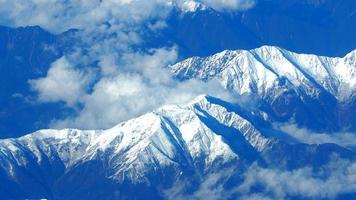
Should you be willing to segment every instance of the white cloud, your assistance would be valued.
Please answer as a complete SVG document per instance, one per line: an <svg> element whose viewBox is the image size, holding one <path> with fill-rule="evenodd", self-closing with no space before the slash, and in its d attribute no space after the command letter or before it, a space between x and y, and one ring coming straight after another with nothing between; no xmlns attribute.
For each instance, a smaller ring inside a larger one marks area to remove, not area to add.
<svg viewBox="0 0 356 200"><path fill-rule="evenodd" d="M11 26L19 26L38 25L52 32L59 33L67 30L71 28L84 29L93 28L104 23L109 23L114 26L123 23L132 24L144 22L146 19L164 19L175 5L180 4L187 1L185 0L100 0L0 0L0 24ZM203 3L219 11L232 10L245 10L255 6L255 0L202 0ZM158 22L149 26L153 29L158 29L165 26L164 21L158 20Z"/></svg>
<svg viewBox="0 0 356 200"><path fill-rule="evenodd" d="M135 53L127 52L119 55L114 53L101 55L97 66L100 70L100 76L95 84L91 87L90 76L86 75L85 71L80 71L72 66L67 59L61 58L52 65L46 77L31 81L32 88L38 91L40 101L63 101L78 111L76 116L63 119L58 119L53 121L52 126L57 128L72 127L88 129L108 128L120 122L153 110L165 104L182 104L187 102L201 94L208 94L226 99L230 96L217 81L204 82L197 80L192 80L181 82L173 78L167 66L175 62L177 58L177 52L176 48L162 48L151 50L145 53L139 52ZM72 60L76 62L75 58L81 59L79 55L74 55Z"/></svg>
<svg viewBox="0 0 356 200"><path fill-rule="evenodd" d="M226 98L228 95L218 82L211 81L207 84L197 80L181 82L172 78L170 72L166 69L167 65L176 62L178 53L178 47L143 50L134 49L133 46L138 46L144 41L143 32L148 31L144 27L154 31L166 27L165 19L174 5L183 2L179 0L150 0L146 1L134 0L79 0L75 1L59 0L0 0L0 16L4 16L0 21L2 23L14 26L39 25L52 32L58 33L71 28L83 29L75 33L76 45L72 52L67 52L65 56L52 64L46 77L29 81L31 88L38 92L38 101L43 102L52 102L63 101L77 112L74 117L62 119L54 119L52 125L59 128L67 127L88 128L108 128L120 122L155 109L164 104L184 103L198 95L205 94ZM237 9L238 1L222 1L222 6L214 1L204 2L214 7L220 5L221 9L227 9L228 5L233 9ZM98 72L94 77L92 73L87 72L93 71Z"/></svg>
<svg viewBox="0 0 356 200"><path fill-rule="evenodd" d="M356 163L344 160L335 159L327 165L322 167L318 171L314 171L310 168L302 168L290 171L264 168L253 166L245 173L245 181L236 190L241 194L248 195L255 192L251 188L258 186L262 187L262 191L256 193L274 199L287 199L287 197L296 196L315 199L332 199L341 194L343 194L356 191Z"/></svg>
<svg viewBox="0 0 356 200"><path fill-rule="evenodd" d="M179 180L174 183L172 187L166 190L162 191L162 193L166 199L171 200L179 200L192 199L196 200L200 199L211 200L216 200L231 199L232 194L230 190L226 190L223 185L226 181L234 172L233 168L228 168L220 171L207 173L206 175L201 177L202 179L196 190L189 193L187 187L191 185L186 183L185 184L185 180Z"/></svg>
<svg viewBox="0 0 356 200"><path fill-rule="evenodd" d="M280 169L264 168L259 166L255 163L248 167L246 171L237 170L232 168L222 168L221 171L208 173L202 177L196 190L187 189L189 185L182 180L177 181L172 187L167 190L163 191L163 193L167 199L213 199L217 200L222 199L237 199L260 200L269 200L274 199L276 200L291 199L291 197L298 197L304 199L333 199L341 194L345 194L356 191L356 162L340 159L335 157L327 164L317 169L312 169L308 167L300 168L289 171ZM236 178L231 178L240 173L241 182L235 183L229 179L236 180Z"/></svg>
<svg viewBox="0 0 356 200"><path fill-rule="evenodd" d="M170 73L165 67L177 60L177 48L161 48L148 51L133 52L132 45L142 42L141 34L142 24L151 19L157 19L156 23L149 22L148 27L153 30L157 30L166 26L164 19L171 9L172 1L160 0L141 1L137 0L103 0L79 0L75 1L55 0L0 0L0 23L14 26L39 25L53 32L61 32L71 28L85 29L77 35L85 45L77 47L76 51L61 58L52 64L46 77L30 81L31 87L38 92L38 101L43 102L54 102L61 101L78 111L75 116L62 119L55 119L52 125L57 127L100 128L108 128L120 122L152 110L164 104L170 104L183 103L202 93L224 98L230 98L218 82L212 81L205 83L195 80L180 82L171 77ZM308 168L286 171L253 167L247 171L244 183L232 191L231 195L235 192L247 199L269 199L282 199L290 195L299 195L309 198L332 198L341 192L356 191L356 164L344 161L338 161L327 168L329 174L324 180ZM331 142L346 146L355 146L355 138L352 134L344 133L331 135L310 133L310 131L291 126L285 126L280 128L297 139L307 143L320 143ZM217 198L226 196L226 191L219 184L221 174L209 176L192 197L199 199L205 197ZM254 6L255 1L249 0L203 0L201 1L217 10L244 10ZM86 64L98 63L92 67L99 69L96 82L92 86L93 76ZM251 195L251 188L257 184L263 185L264 193ZM109 28L104 22L110 23Z"/></svg>
<svg viewBox="0 0 356 200"><path fill-rule="evenodd" d="M32 89L38 91L39 99L42 102L51 102L62 101L66 103L71 106L75 105L81 97L82 98L85 94L86 86L90 83L91 77L89 73L77 70L71 65L64 56L53 63L50 68L48 72L46 77L35 80L29 80Z"/></svg>
<svg viewBox="0 0 356 200"><path fill-rule="evenodd" d="M256 1L254 0L202 0L202 2L211 7L215 9L221 11L230 10L246 10L251 8L255 6Z"/></svg>
<svg viewBox="0 0 356 200"><path fill-rule="evenodd" d="M275 124L274 127L282 131L295 138L301 142L308 144L313 144L334 143L344 147L352 149L356 149L356 134L350 132L346 132L324 133L317 133L312 131L305 128L298 127L296 124L292 123L289 123L285 124Z"/></svg>
<svg viewBox="0 0 356 200"><path fill-rule="evenodd" d="M172 4L170 1L162 0L149 0L147 1L133 0L65 0L1 0L0 3L0 23L13 26L17 26L38 25L46 29L57 33L65 31L71 28L87 29L90 27L92 28L106 22L113 24L119 24L123 22L128 23L136 23L141 22L151 17L156 18L164 17L170 11Z"/></svg>

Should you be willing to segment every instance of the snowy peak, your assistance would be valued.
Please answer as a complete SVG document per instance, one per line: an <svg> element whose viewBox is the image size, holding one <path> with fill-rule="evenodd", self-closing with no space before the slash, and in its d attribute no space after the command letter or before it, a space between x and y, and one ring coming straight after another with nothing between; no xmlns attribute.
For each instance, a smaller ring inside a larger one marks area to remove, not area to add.
<svg viewBox="0 0 356 200"><path fill-rule="evenodd" d="M263 46L259 48L250 50L227 50L208 57L192 57L169 67L176 77L182 81L195 78L207 81L214 79L220 82L223 87L236 94L254 99L257 110L267 113L267 117L272 121L281 122L294 121L299 125L319 132L324 131L356 130L356 122L350 119L356 116L356 71L356 67L355 50L343 57L327 57L308 54L300 54L288 51L279 47L267 46Z"/></svg>
<svg viewBox="0 0 356 200"><path fill-rule="evenodd" d="M25 156L24 152L30 152L28 156L29 156L39 163L49 158L57 158L61 160L65 166L69 167L74 164L83 157L89 146L96 138L100 133L100 131L83 131L75 129L70 129L56 130L50 129L52 130L41 130L31 134L22 137L17 139L5 139L0 141L0 152L15 159L19 165L25 166L29 161L23 158Z"/></svg>
<svg viewBox="0 0 356 200"><path fill-rule="evenodd" d="M197 167L198 163L203 163L207 167L215 165L218 163L228 163L240 158L246 156L246 148L256 152L263 150L269 142L269 139L265 137L246 120L235 113L220 105L216 104L211 101L211 97L204 96L200 96L187 105L177 105L165 106L152 113L148 113L142 116L120 124L114 128L104 131L91 146L90 152L93 152L106 160L110 160L116 172L112 177L121 177L123 172L136 179L143 178L150 166L164 167L171 166L179 166L183 165L188 166ZM232 140L241 140L241 146L237 147L231 144ZM96 156L90 155L91 158Z"/></svg>
<svg viewBox="0 0 356 200"><path fill-rule="evenodd" d="M222 104L215 98L207 96L200 96L187 105L179 105L165 106L155 111L122 123L110 129L101 131L83 131L71 129L59 130L42 130L26 136L16 139L0 140L1 159L13 166L12 159L13 155L17 159L16 163L24 166L30 162L37 162L40 166L43 160L59 159L67 168L98 158L108 163L104 164L112 169L111 178L122 181L126 179L142 181L147 173L154 168L190 166L194 169L201 165L207 168L220 164L229 163L241 159L257 159L252 156L264 150L268 144L270 140L261 133L248 121ZM30 158L23 152L30 152Z"/></svg>
<svg viewBox="0 0 356 200"><path fill-rule="evenodd" d="M172 71L181 79L199 78L205 80L211 79L216 77L221 80L225 87L234 90L240 94L253 93L257 93L261 95L265 95L267 91L279 85L286 78L293 87L297 88L301 86L305 88L314 88L312 91L304 90L311 94L316 94L321 89L329 92L338 98L344 99L354 92L356 87L356 76L355 72L356 68L355 54L354 51L342 58L325 57L306 54L297 54L277 47L269 46L263 46L249 51L243 50L233 51L227 50L205 58L193 57L176 64L171 67ZM349 90L345 94L345 89Z"/></svg>
<svg viewBox="0 0 356 200"><path fill-rule="evenodd" d="M182 11L187 13L192 12L203 11L207 9L208 9L208 7L200 2L199 2L192 0L189 0L181 2L179 6Z"/></svg>

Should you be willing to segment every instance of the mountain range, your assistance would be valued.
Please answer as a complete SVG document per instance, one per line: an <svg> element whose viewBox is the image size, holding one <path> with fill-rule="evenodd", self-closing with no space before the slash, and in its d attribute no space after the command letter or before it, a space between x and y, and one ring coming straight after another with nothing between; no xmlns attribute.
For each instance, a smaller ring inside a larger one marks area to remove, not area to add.
<svg viewBox="0 0 356 200"><path fill-rule="evenodd" d="M142 33L143 43L136 47L139 51L175 45L179 48L179 61L194 56L208 56L226 50L244 49L248 50L260 47L264 45L277 46L290 51L335 57L343 57L355 48L356 24L355 5L353 1L343 0L260 0L254 1L255 5L248 10L224 12L212 8L198 1L187 1L183 6L174 8L168 15L163 28L153 31L147 26ZM0 126L1 138L20 136L38 129L47 128L52 118L61 118L74 112L62 103L49 103L39 104L33 103L35 94L28 85L28 80L35 79L45 76L51 63L76 48L80 47L80 39L76 38L76 33L83 31L74 29L61 33L52 33L39 26L16 27L12 24L4 24L1 20L0 31L0 91Z"/></svg>
<svg viewBox="0 0 356 200"><path fill-rule="evenodd" d="M0 0L0 199L8 200L27 199L93 199L224 200L246 199L253 200L356 199L356 3L352 0L191 0L109 1L58 1L54 2L33 0L24 1Z"/></svg>
<svg viewBox="0 0 356 200"><path fill-rule="evenodd" d="M168 105L133 119L123 122L107 130L84 130L71 129L55 130L51 129L41 130L21 137L0 140L0 197L7 199L41 198L54 199L200 199L208 196L212 199L251 199L255 198L288 199L322 198L349 199L355 198L355 164L356 154L352 148L340 144L324 143L307 144L298 138L276 127L275 123L294 123L299 126L318 132L355 131L355 101L356 67L355 50L343 57L326 57L307 54L298 54L276 47L264 46L253 50L224 51L208 57L192 57L170 66L173 76L182 81L190 79L200 79L204 81L217 80L236 97L232 100L225 100L210 96L202 95L185 105ZM273 173L282 174L295 179L295 185L290 186L285 182L278 182L274 185L265 184L264 180L273 177ZM302 185L310 182L314 183L320 181L327 182L319 188L309 188ZM301 172L310 173L310 177L299 184L297 177L301 176ZM346 185L336 188L337 180ZM322 192L329 187L335 187L328 192Z"/></svg>

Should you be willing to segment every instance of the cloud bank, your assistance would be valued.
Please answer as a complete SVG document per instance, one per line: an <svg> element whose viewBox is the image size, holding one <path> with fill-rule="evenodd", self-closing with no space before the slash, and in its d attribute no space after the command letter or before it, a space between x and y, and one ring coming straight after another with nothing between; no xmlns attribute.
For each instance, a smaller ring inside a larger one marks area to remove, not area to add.
<svg viewBox="0 0 356 200"><path fill-rule="evenodd" d="M221 97L226 99L230 96L217 81L212 81L208 83L196 80L192 80L181 82L173 78L167 66L175 62L177 58L177 50L174 48L167 48L153 49L146 53L140 52L125 52L118 55L113 53L101 55L95 67L98 71L99 77L93 76L89 69L77 67L70 63L67 58L63 57L54 62L48 72L47 76L39 79L30 81L33 90L38 91L38 100L42 102L56 102L60 101L65 102L67 106L74 108L78 111L76 116L63 119L57 119L53 120L52 126L58 128L71 127L89 129L108 128L120 122L153 110L165 104L179 104L187 102L201 94L208 94Z"/></svg>
<svg viewBox="0 0 356 200"><path fill-rule="evenodd" d="M140 0L0 0L0 24L11 26L19 26L38 25L52 32L59 33L67 30L71 28L86 29L89 27L94 27L100 24L106 23L115 24L119 21L127 23L134 23L141 22L149 18L164 19L174 7L178 6L185 2L193 0L148 0L144 1ZM201 2L208 6L220 11L245 10L255 6L255 0L201 0Z"/></svg>

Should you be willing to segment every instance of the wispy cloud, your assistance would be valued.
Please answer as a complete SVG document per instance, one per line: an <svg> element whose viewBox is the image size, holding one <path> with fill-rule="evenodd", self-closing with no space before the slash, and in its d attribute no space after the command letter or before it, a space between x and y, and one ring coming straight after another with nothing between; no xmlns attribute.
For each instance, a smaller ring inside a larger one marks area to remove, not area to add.
<svg viewBox="0 0 356 200"><path fill-rule="evenodd" d="M202 2L211 7L217 10L222 11L243 10L247 10L254 7L256 3L256 1L254 0L202 0Z"/></svg>
<svg viewBox="0 0 356 200"><path fill-rule="evenodd" d="M234 172L234 168L226 168L226 169L219 171L209 173L201 178L200 183L197 189L190 193L187 189L190 185L184 182L186 180L180 180L175 183L172 187L162 192L166 199L171 200L176 200L193 199L219 200L227 199L231 198L233 191L224 189L224 185L229 178L231 177Z"/></svg>
<svg viewBox="0 0 356 200"><path fill-rule="evenodd" d="M291 196L318 199L332 199L341 194L343 194L356 191L356 163L344 160L336 159L327 165L316 171L307 167L289 171L273 169L269 169L253 166L246 172L244 182L239 186L237 190L240 194L247 195L252 193L256 193L274 199L285 199ZM260 190L258 193L252 189L260 186Z"/></svg>
<svg viewBox="0 0 356 200"><path fill-rule="evenodd" d="M269 200L273 199L280 200L295 197L311 199L333 199L342 194L347 194L356 190L356 163L351 161L334 158L331 162L323 166L316 170L308 167L301 168L290 171L286 170L260 167L256 164L252 164L246 171L235 171L230 168L223 168L220 172L210 173L203 177L197 189L190 192L186 188L190 185L180 181L164 192L167 199L212 199L216 200L223 199L238 199L261 200ZM230 179L238 174L241 176L241 182L235 182Z"/></svg>
<svg viewBox="0 0 356 200"><path fill-rule="evenodd" d="M346 132L324 133L317 133L310 130L306 128L299 127L295 124L293 123L286 123L282 124L274 124L275 128L276 128L282 131L295 138L301 142L308 144L313 144L334 143L344 147L352 149L356 149L356 134L350 132Z"/></svg>

